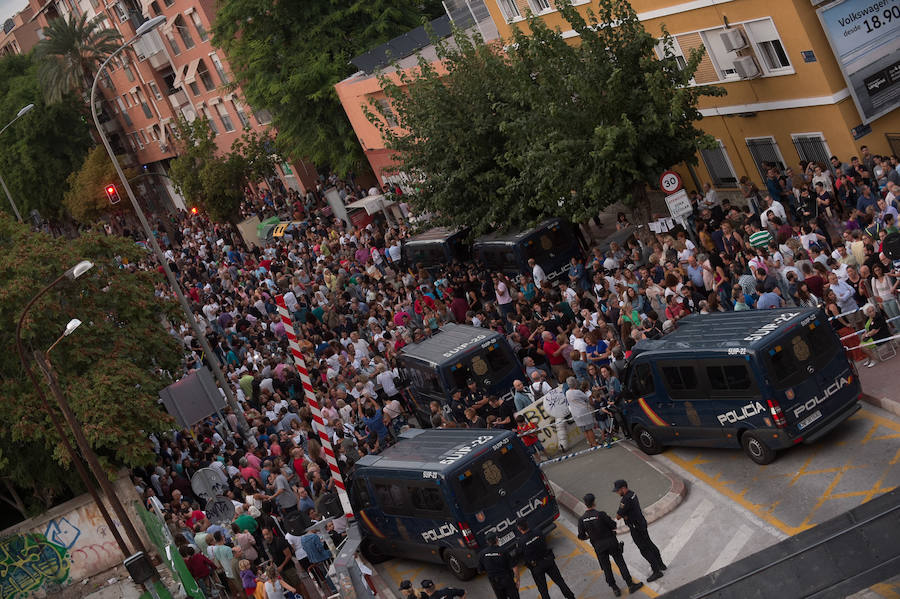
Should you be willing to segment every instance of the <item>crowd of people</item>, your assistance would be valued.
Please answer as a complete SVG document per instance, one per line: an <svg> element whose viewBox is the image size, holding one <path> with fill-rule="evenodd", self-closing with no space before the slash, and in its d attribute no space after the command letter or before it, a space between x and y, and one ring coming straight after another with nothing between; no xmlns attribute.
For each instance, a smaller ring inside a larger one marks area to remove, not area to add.
<svg viewBox="0 0 900 599"><path fill-rule="evenodd" d="M514 277L473 262L430 266L402 263L402 245L414 232L405 222L391 225L379 220L359 229L329 216L322 190L333 186L346 202L371 192L332 177L304 195L292 190L247 192L241 214L303 222L275 240L248 248L235 227L212 224L201 214L182 213L157 232L170 267L175 272L215 355L205 356L191 329L183 325L170 331L185 345L184 374L216 360L232 383L242 414L226 409L222 420L212 417L188 430L154 438L158 462L134 470L135 485L147 501L153 495L163 504L167 521L194 576L210 591L219 572L233 597L254 594L272 599L303 590L306 573L324 589L332 588L326 573L332 554L328 546L339 543L346 528L332 475L287 344L286 330L277 310L275 295L282 295L294 323L341 472L347 477L362 455L383 451L406 425L520 428L526 444L539 459L542 450L531 426L514 414L552 386L565 383L569 413L591 442L609 444L616 430L615 405L626 360L637 342L662 336L691 313L823 305L854 357L869 366L878 358L871 345L892 335L890 320L900 316L897 300L898 272L885 250L885 238L897 232L900 179L895 157L887 159L864 152L847 163L802 164L799 173L768 164L764 190L742 178L742 198L730 200L709 185L692 196L696 206L687 227L653 235L644 228L622 245L612 244L606 252L590 247L585 260L574 258L567 278L551 282L539 264ZM527 381L516 381L513 400L486 397L474 384L455 395L459 412L435 406L431 423L414 423L398 379L397 354L405 345L422 341L450 322L489 328L504 334L524 366ZM203 510L206 501L191 489L191 478L201 467L217 471L235 509L233 523L210 522ZM245 417L252 433L246 438L238 432L240 419ZM313 533L304 530L325 518L334 518ZM172 292L161 282L156 294L169 299ZM620 214L615 227L630 227L627 216Z"/></svg>

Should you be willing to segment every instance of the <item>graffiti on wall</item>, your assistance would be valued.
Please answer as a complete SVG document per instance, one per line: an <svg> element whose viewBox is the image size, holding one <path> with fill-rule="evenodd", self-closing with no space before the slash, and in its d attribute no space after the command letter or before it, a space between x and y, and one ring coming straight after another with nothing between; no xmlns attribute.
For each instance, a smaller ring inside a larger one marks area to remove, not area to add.
<svg viewBox="0 0 900 599"><path fill-rule="evenodd" d="M31 533L0 539L0 596L4 599L18 599L26 597L34 591L46 585L62 584L68 579L71 563L66 547L51 542L43 534Z"/></svg>

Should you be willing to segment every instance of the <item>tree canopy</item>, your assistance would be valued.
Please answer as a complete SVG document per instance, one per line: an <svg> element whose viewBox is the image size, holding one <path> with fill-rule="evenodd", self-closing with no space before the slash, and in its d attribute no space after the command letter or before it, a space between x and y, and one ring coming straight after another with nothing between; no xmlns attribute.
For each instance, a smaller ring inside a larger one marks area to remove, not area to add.
<svg viewBox="0 0 900 599"><path fill-rule="evenodd" d="M206 117L200 117L191 122L181 118L177 123L178 155L170 164L170 176L178 191L199 208L203 209L214 222L236 222L239 218L239 209L246 185L273 176L275 172L274 143L269 132L246 131L233 143L230 151L223 155L216 155L215 135Z"/></svg>
<svg viewBox="0 0 900 599"><path fill-rule="evenodd" d="M436 17L441 13L440 2L433 0L356 0L338 3L331 0L305 0L301 9L294 3L269 0L221 0L213 29L213 43L224 50L249 103L254 107L269 109L278 132L278 147L282 155L308 159L318 166L331 168L343 175L361 168L365 161L359 143L334 89L334 85L356 71L349 59L422 24L423 19Z"/></svg>
<svg viewBox="0 0 900 599"><path fill-rule="evenodd" d="M27 219L30 210L37 209L44 218L59 218L62 214L63 196L69 174L79 169L92 143L81 100L71 95L56 103L49 104L44 100L37 77L37 64L32 56L12 55L0 59L0 127L12 120L20 109L31 102L36 107L6 130L0 140L0 171L23 217ZM0 209L11 214L7 199L3 196Z"/></svg>
<svg viewBox="0 0 900 599"><path fill-rule="evenodd" d="M415 70L379 76L399 127L391 128L381 106L374 103L368 117L381 129L389 147L397 152L399 168L417 179L416 190L408 199L420 211L433 213L445 224L470 226L477 233L497 228L522 227L551 216L566 216L577 223L595 215L609 205L623 200L645 210L647 185L654 185L663 170L680 162L696 163L696 150L712 140L695 125L702 118L696 106L701 96L723 94L722 89L689 84L703 54L694 50L681 69L672 56L670 36L664 38L665 57L659 61L654 51L659 42L644 29L627 0L600 0L599 12L584 18L565 0L556 3L561 14L579 36L578 43L569 43L559 30L551 30L538 18L529 19L530 35L518 30L503 48L457 31L451 39L438 42L439 65L421 58Z"/></svg>
<svg viewBox="0 0 900 599"><path fill-rule="evenodd" d="M56 340L70 319L79 318L84 324L55 347L50 356L62 387L93 448L108 466L142 466L154 457L148 434L171 428L173 420L158 406L158 392L169 382L161 371L176 372L181 358L176 339L161 325L161 317L174 318L176 306L155 298L154 285L161 279L157 271L131 268L147 257L146 251L129 240L89 232L73 240L33 232L0 213L0 271L8 275L0 279L0 338L7 349L0 357L0 421L7 424L0 429L0 477L6 484L7 494L0 489L0 499L8 500L19 489L24 507L48 507L48 499L65 488L74 477L68 469L68 458L22 367L15 349L15 328L24 306L42 287L83 259L91 260L96 266L77 280L61 283L32 308L24 324L23 337L26 348L45 350ZM43 385L43 378L35 365L35 372ZM53 401L45 386L45 395Z"/></svg>
<svg viewBox="0 0 900 599"><path fill-rule="evenodd" d="M63 202L65 207L74 219L84 224L91 224L103 215L116 211L131 210L131 205L125 194L124 188L104 147L98 144L88 153L80 169L71 173L67 180L68 188L65 193ZM117 205L111 205L104 189L109 184L114 184L119 191L121 202ZM132 177L137 173L132 169L126 172L126 177Z"/></svg>

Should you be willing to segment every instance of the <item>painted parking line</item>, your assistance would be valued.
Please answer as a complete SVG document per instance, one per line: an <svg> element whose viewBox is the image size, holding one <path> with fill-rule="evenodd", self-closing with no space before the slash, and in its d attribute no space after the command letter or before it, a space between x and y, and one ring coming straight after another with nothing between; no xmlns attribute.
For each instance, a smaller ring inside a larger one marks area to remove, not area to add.
<svg viewBox="0 0 900 599"><path fill-rule="evenodd" d="M848 420L845 430L837 429L833 434L834 440L824 439L811 446L799 446L788 451L770 466L758 466L749 461L740 451L679 449L668 450L664 457L709 485L721 494L787 535L795 535L834 515L836 509L862 504L879 495L894 489L900 476L900 422L874 412L872 408L865 407Z"/></svg>

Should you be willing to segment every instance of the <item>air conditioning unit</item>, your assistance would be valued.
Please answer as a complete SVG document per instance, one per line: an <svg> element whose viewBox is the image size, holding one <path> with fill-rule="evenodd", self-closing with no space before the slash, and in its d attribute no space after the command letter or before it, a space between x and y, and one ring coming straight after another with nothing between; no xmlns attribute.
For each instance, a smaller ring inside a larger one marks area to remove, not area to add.
<svg viewBox="0 0 900 599"><path fill-rule="evenodd" d="M752 56L744 56L736 59L733 63L734 69L741 79L750 79L761 76L761 72L755 60Z"/></svg>
<svg viewBox="0 0 900 599"><path fill-rule="evenodd" d="M735 51L748 47L748 42L740 29L728 29L720 33L720 40L727 51Z"/></svg>

